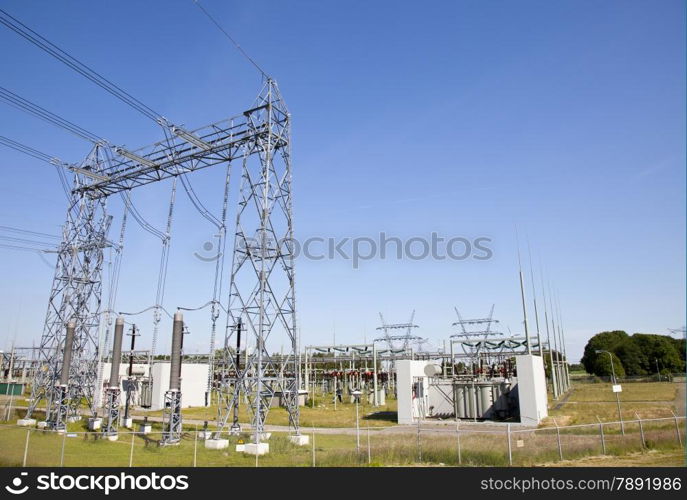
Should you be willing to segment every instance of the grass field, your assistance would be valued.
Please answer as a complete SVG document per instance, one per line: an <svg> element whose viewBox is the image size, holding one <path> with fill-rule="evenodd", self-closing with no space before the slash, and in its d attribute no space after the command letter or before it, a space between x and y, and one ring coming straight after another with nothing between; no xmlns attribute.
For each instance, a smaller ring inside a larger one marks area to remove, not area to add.
<svg viewBox="0 0 687 500"><path fill-rule="evenodd" d="M300 408L301 425L306 428L311 426L333 428L356 427L356 405L348 402L344 403L337 403L336 409L329 399L324 402L321 398L317 398L314 407L310 405ZM387 399L386 405L378 407L365 403L358 406L360 426L383 427L396 424L396 415L397 405L395 400ZM217 417L217 405L206 407L200 407L184 408L183 413L184 418L192 420L207 420L211 422L215 421ZM271 408L267 416L266 424L288 426L288 413L283 407ZM239 423L250 423L251 417L245 405L240 405ZM134 416L162 416L162 411L134 411Z"/></svg>
<svg viewBox="0 0 687 500"><path fill-rule="evenodd" d="M638 423L634 421L636 411L644 418L673 415L678 383L629 383L622 386L621 405L625 422L625 436L617 425L604 425L604 455L598 425L561 430L561 461L553 418L561 425L596 423L598 417L605 421L617 420L617 407L609 383L577 384L564 402L552 402L560 408L550 410L551 415L538 430L513 431L511 438L513 465L520 466L612 466L684 465L684 450L677 442L674 420L643 423L643 441ZM311 433L312 427L328 428L355 427L355 404L337 404L336 411L328 399L301 409L301 430L310 436L311 445L299 448L290 443L286 434L275 431L270 439L270 453L258 459L258 466L313 466L346 466L431 465L508 466L508 439L504 426L489 433L466 429L458 435L451 427L428 426L419 437L413 432L385 432L382 427L395 427L396 401L390 400L384 408L375 408L368 404L360 405L360 442L354 433ZM154 433L146 436L121 433L117 443L99 439L96 433L86 432L85 421L70 424L69 431L77 434L73 437L12 426L0 426L0 465L19 465L23 462L27 433L29 433L27 466L128 466L130 462L134 466L256 466L256 457L234 452L234 445L238 439L249 440L248 436L232 437L230 448L222 451L206 450L202 440L197 440L193 420L215 421L216 407L183 409L186 433L178 446L159 447L161 424L153 423ZM272 408L268 417L267 424L288 425L286 411L282 408ZM243 408L240 420L247 423L250 418ZM681 435L684 443L684 422L681 422ZM159 416L160 412L138 413Z"/></svg>
<svg viewBox="0 0 687 500"><path fill-rule="evenodd" d="M557 409L557 401L550 401L549 419L545 420L544 425L553 425L553 417L559 425L568 425L590 423L597 423L599 418L603 421L618 421L618 410L615 395L612 391L611 384L605 383L578 383L573 386L572 392L567 400ZM620 398L621 413L624 420L636 419L635 414L639 414L642 419L654 418L671 417L676 410L675 401L679 384L664 382L649 382L645 383L623 383Z"/></svg>
<svg viewBox="0 0 687 500"><path fill-rule="evenodd" d="M415 434L390 434L362 428L358 450L356 434L311 434L309 446L298 447L290 443L285 433L273 433L269 441L271 453L258 459L258 466L314 466L323 466L398 466L427 465L508 466L507 437L505 433L461 433L460 438L454 433L423 432L419 440ZM0 466L17 466L22 464L29 432L26 466L129 466L167 466L176 467L207 466L256 466L256 457L234 452L234 445L241 439L248 440L248 436L230 438L230 448L226 450L205 450L202 440L196 440L196 433L188 427L179 446L159 447L159 425L154 425L154 432L147 436L123 433L115 443L96 438L97 433L83 432L83 422L70 425L70 431L77 431L74 437L16 427L0 427ZM575 465L578 460L584 465L604 465L614 463L632 465L682 465L682 449L676 442L674 430L667 428L644 428L647 444L643 447L636 427L627 429L625 437L618 434L606 436L606 456L602 456L597 435L564 433L561 440L564 461L560 465ZM513 434L513 464L517 466L546 465L560 462L555 432L543 431Z"/></svg>

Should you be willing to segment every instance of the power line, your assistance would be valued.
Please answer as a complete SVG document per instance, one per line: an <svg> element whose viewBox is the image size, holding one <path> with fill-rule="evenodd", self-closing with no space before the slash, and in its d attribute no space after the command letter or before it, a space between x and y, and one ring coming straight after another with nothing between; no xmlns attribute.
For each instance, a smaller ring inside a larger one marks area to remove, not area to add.
<svg viewBox="0 0 687 500"><path fill-rule="evenodd" d="M48 40L0 8L0 22L8 28L75 71L85 77L140 113L159 124L161 115L117 85Z"/></svg>
<svg viewBox="0 0 687 500"><path fill-rule="evenodd" d="M48 155L28 146L22 144L18 142L3 136L0 136L0 144L45 162L50 163L52 162L53 158Z"/></svg>
<svg viewBox="0 0 687 500"><path fill-rule="evenodd" d="M103 139L83 128L12 92L0 86L0 99L12 106L35 116L45 121L63 129L83 139L93 143L103 142Z"/></svg>
<svg viewBox="0 0 687 500"><path fill-rule="evenodd" d="M33 248L28 246L18 245L13 245L0 243L0 248L2 248L16 250L30 251L40 253L45 253L55 249L53 248L49 249L45 249Z"/></svg>
<svg viewBox="0 0 687 500"><path fill-rule="evenodd" d="M57 158L53 157L35 149L23 144L3 136L0 136L0 144L32 157L38 159L54 166L58 174L59 179L66 196L70 199L70 193L69 184L64 169L69 167Z"/></svg>
<svg viewBox="0 0 687 500"><path fill-rule="evenodd" d="M28 230L7 226L0 226L0 230L3 231L15 233L28 235L32 235L38 237L56 239L61 239L57 236L46 233Z"/></svg>
<svg viewBox="0 0 687 500"><path fill-rule="evenodd" d="M26 245L34 245L54 247L54 244L47 242L32 240L27 239L23 238L19 238L10 236L6 236L0 235L0 240L7 241L13 243L18 243Z"/></svg>
<svg viewBox="0 0 687 500"><path fill-rule="evenodd" d="M230 41L235 47L262 75L266 79L270 79L269 75L259 66L235 40L218 22L200 3L199 0L193 0L198 7L208 18Z"/></svg>

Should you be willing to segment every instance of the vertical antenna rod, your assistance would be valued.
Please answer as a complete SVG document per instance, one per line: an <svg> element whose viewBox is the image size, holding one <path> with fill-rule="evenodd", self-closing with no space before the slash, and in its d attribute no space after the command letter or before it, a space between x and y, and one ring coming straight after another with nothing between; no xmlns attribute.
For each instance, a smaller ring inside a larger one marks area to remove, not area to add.
<svg viewBox="0 0 687 500"><path fill-rule="evenodd" d="M544 280L541 262L540 265L540 274L544 306L545 324L547 337L547 341L549 352L549 357L553 394L553 398L557 400L559 395L558 388L558 381L554 361L549 325L546 295L546 290L544 286Z"/></svg>
<svg viewBox="0 0 687 500"><path fill-rule="evenodd" d="M519 276L521 295L524 322L525 338L526 336L527 353L531 355L531 346L529 332L528 327L527 314L525 293L522 269L520 252L518 235L517 234L517 227L516 229L516 240L518 260Z"/></svg>
<svg viewBox="0 0 687 500"><path fill-rule="evenodd" d="M543 358L543 344L542 346L540 327L538 314L537 299L536 288L533 270L531 249L528 238L527 241L531 279L533 291L533 301L535 316L537 336L539 355Z"/></svg>

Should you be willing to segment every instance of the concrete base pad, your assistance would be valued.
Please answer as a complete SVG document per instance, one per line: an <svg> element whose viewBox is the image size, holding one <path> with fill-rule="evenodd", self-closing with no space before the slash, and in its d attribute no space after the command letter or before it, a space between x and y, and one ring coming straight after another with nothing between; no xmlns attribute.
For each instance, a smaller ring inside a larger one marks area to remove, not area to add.
<svg viewBox="0 0 687 500"><path fill-rule="evenodd" d="M88 426L89 430L93 431L101 429L102 419L98 418L89 418L88 422Z"/></svg>
<svg viewBox="0 0 687 500"><path fill-rule="evenodd" d="M271 436L271 432L263 432L261 435L261 440L269 440Z"/></svg>
<svg viewBox="0 0 687 500"><path fill-rule="evenodd" d="M212 438L212 431L199 431L198 434L198 438L204 440L208 440Z"/></svg>
<svg viewBox="0 0 687 500"><path fill-rule="evenodd" d="M245 444L245 448L244 452L248 454L255 455L263 455L269 453L269 443L262 442L257 444L255 443L251 443Z"/></svg>
<svg viewBox="0 0 687 500"><path fill-rule="evenodd" d="M37 428L42 429L46 428L48 426L48 422L46 421L41 421L37 423Z"/></svg>
<svg viewBox="0 0 687 500"><path fill-rule="evenodd" d="M245 452L245 444L237 444L235 448L235 451L238 452Z"/></svg>
<svg viewBox="0 0 687 500"><path fill-rule="evenodd" d="M139 427L139 432L143 434L149 434L152 430L152 426L148 424L144 425L142 423Z"/></svg>
<svg viewBox="0 0 687 500"><path fill-rule="evenodd" d="M109 435L104 437L109 441L113 441L113 442L118 440L118 435Z"/></svg>
<svg viewBox="0 0 687 500"><path fill-rule="evenodd" d="M290 442L298 446L302 446L310 444L309 443L309 436L305 435L293 435L289 437Z"/></svg>
<svg viewBox="0 0 687 500"><path fill-rule="evenodd" d="M67 418L67 422L72 423L78 422L81 420L81 416L72 416Z"/></svg>
<svg viewBox="0 0 687 500"><path fill-rule="evenodd" d="M133 426L133 419L131 418L127 418L122 420L122 425L126 428L127 428L131 429Z"/></svg>
<svg viewBox="0 0 687 500"><path fill-rule="evenodd" d="M26 418L24 419L20 419L17 421L17 425L20 426L31 426L36 425L36 419L30 418Z"/></svg>
<svg viewBox="0 0 687 500"><path fill-rule="evenodd" d="M209 439L205 440L205 448L210 449L224 449L228 448L229 443L227 439Z"/></svg>

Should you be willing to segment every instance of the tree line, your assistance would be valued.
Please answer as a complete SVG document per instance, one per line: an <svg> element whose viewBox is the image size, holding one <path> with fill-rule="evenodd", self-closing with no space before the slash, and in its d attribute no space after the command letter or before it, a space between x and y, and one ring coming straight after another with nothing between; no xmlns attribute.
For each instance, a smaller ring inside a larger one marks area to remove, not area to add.
<svg viewBox="0 0 687 500"><path fill-rule="evenodd" d="M586 345L581 362L587 372L599 376L608 376L612 375L611 357L616 376L640 376L653 374L684 373L686 368L685 359L685 340L675 338L665 335L637 333L629 336L625 331L617 330L598 333L591 338ZM598 350L611 352L611 356L604 352L597 353Z"/></svg>

